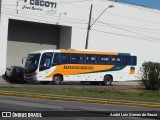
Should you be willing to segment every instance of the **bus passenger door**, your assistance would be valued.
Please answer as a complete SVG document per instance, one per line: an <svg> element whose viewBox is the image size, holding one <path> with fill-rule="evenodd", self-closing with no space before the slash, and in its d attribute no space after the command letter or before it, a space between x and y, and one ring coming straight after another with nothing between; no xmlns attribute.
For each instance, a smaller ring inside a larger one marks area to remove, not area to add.
<svg viewBox="0 0 160 120"><path fill-rule="evenodd" d="M50 73L51 61L52 61L53 53L51 52L47 52L49 53L43 53L42 57L41 58L39 69L39 75L38 75L40 80L44 81L48 79L47 77Z"/></svg>

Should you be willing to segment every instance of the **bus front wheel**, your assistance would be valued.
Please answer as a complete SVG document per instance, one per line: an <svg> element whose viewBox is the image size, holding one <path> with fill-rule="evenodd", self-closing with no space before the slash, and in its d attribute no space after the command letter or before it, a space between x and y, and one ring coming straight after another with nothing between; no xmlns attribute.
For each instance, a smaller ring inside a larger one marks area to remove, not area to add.
<svg viewBox="0 0 160 120"><path fill-rule="evenodd" d="M53 80L53 84L55 85L59 85L61 83L62 79L63 78L59 75L54 75Z"/></svg>
<svg viewBox="0 0 160 120"><path fill-rule="evenodd" d="M111 76L106 75L105 77L104 75L103 85L107 86L111 86L113 80Z"/></svg>

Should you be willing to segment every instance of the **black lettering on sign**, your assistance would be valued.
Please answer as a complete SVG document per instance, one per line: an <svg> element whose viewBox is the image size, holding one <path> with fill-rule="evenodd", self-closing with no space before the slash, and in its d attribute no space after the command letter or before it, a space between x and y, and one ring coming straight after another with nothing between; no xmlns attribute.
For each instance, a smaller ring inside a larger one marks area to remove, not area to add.
<svg viewBox="0 0 160 120"><path fill-rule="evenodd" d="M64 66L64 69L82 69L89 70L93 70L95 68L92 66Z"/></svg>
<svg viewBox="0 0 160 120"><path fill-rule="evenodd" d="M43 0L30 0L30 5L40 6L45 7L49 7L54 8L52 7L56 8L57 4L57 3Z"/></svg>

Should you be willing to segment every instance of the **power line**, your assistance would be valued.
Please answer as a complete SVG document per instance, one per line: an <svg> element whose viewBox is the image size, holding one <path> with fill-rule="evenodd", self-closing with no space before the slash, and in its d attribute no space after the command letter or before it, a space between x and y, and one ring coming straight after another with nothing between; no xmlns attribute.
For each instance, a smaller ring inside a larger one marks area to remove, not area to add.
<svg viewBox="0 0 160 120"><path fill-rule="evenodd" d="M114 16L117 16L128 19L139 21L141 21L154 24L160 24L160 22L149 21L147 20L137 19L135 18L122 15L120 15L113 13L106 13ZM66 4L69 5L77 7L84 9L88 9L89 11L89 8L82 6L71 4ZM96 10L94 11L101 12L100 10L93 9ZM87 1L85 0L81 0L84 2ZM91 0L87 0L88 1L93 1ZM131 5L127 5L130 6L131 6ZM159 14L158 12L157 14ZM73 2L73 1L72 0L72 2ZM75 2L75 1L74 0L74 2ZM79 2L80 2L80 1L79 0ZM132 7L133 7L134 6L132 6Z"/></svg>
<svg viewBox="0 0 160 120"><path fill-rule="evenodd" d="M61 19L69 19L70 21L76 22L80 24L87 24L87 20L77 19L77 18L69 18L69 17L64 17L64 16ZM160 30L150 29L150 28L137 28L137 27L133 27L133 26L126 26L126 25L125 26L124 25L119 25L119 26L129 27L130 28L144 29L147 30L148 29L148 30L153 30L153 31L160 31ZM44 16L40 16L43 15L42 13L41 15L37 15L37 13L29 12L27 11L18 10L25 13L26 14L26 13L32 13L32 14L30 14L30 15L33 15L34 14L34 16L38 16L38 17L44 17ZM10 11L15 13L15 9L11 9L11 8L4 8L3 6L2 10L5 10L6 11L7 10L7 11ZM45 16L45 18L52 19L53 17ZM117 24L112 24L118 26ZM58 17L58 16L54 16L54 17ZM79 22L77 22L78 20ZM107 24L109 24L108 22ZM83 21L85 21L83 22ZM28 14L29 15L29 14ZM44 15L45 15L45 14Z"/></svg>
<svg viewBox="0 0 160 120"><path fill-rule="evenodd" d="M95 31L103 33L116 35L126 37L132 38L136 39L134 38L142 40L147 41L153 42L160 43L160 41L150 40L149 40L145 38L134 36L122 34L114 33L100 30L92 29L90 30Z"/></svg>
<svg viewBox="0 0 160 120"><path fill-rule="evenodd" d="M155 29L143 27L139 27L131 26L124 25L112 24L114 25L124 27L126 27L130 29L139 29L144 30L153 31L160 32L160 29ZM108 22L108 24L109 24L109 23Z"/></svg>
<svg viewBox="0 0 160 120"><path fill-rule="evenodd" d="M62 20L66 20L66 19L74 22L78 24L87 24L87 20L84 20L76 18L66 17L65 16L61 17ZM111 24L115 26L126 27L130 29L132 28L139 29L143 29L147 30L158 31L159 33L160 30L153 29L147 28L143 28L131 26L121 25L115 24ZM34 14L34 16L40 17L44 17L44 16L41 16L44 14L38 15L37 14L37 13L30 12L26 11L22 11L20 10L18 11L25 12L25 14L29 13L33 13L31 14L27 14L30 15ZM10 11L15 13L15 10L10 8L1 8L4 9L5 11L7 11L5 10ZM103 21L103 27L105 27L104 24L106 24L108 27L109 23L105 23ZM46 18L46 15L45 18L52 19L54 18L52 17L47 16ZM53 16L56 18L58 18L58 16ZM96 27L98 25L99 26L101 25L96 24ZM97 21L97 22L101 23L98 21Z"/></svg>
<svg viewBox="0 0 160 120"><path fill-rule="evenodd" d="M27 11L23 10L25 11L21 10L18 10L18 11L26 13L32 13L29 15L35 14L35 15L44 17L44 16L41 15L45 15L45 17L46 19L46 17L49 18L58 17L60 16L52 16L50 17L50 16L46 16L46 14L42 13L38 15L37 14L37 13L32 11L32 12ZM84 20L81 19L68 17L63 17L63 18L75 20L86 22L85 24L87 24L87 20L82 19ZM3 7L2 9L3 11L3 9L6 10L10 11L15 13L16 9L7 8ZM4 11L1 13L6 12Z"/></svg>
<svg viewBox="0 0 160 120"><path fill-rule="evenodd" d="M120 15L113 13L106 13L114 16L117 16L128 19L132 20L141 21L154 24L160 24L160 22L149 21L147 20L137 19L135 18L122 15Z"/></svg>
<svg viewBox="0 0 160 120"><path fill-rule="evenodd" d="M86 29L85 30L88 28L80 27L72 25L71 27L82 29ZM42 20L41 21L46 23L43 24L49 24L51 23L47 23L50 21ZM26 16L22 16L22 18L29 19L30 19L30 18ZM7 14L3 14L1 15L8 18L9 17L5 15ZM33 20L39 21L38 20L38 19L33 18ZM56 24L52 24L50 25L54 25Z"/></svg>
<svg viewBox="0 0 160 120"><path fill-rule="evenodd" d="M144 39L144 38L141 37L137 37L137 36L129 36L130 35L116 34L116 35L126 36L126 37L131 37L132 38ZM159 43L159 38L154 38L150 36L147 36L145 35L145 37L149 37L150 39L158 39L158 41L155 41L155 40L147 40L148 41L158 42ZM65 22L74 22L74 23L78 23L74 21L69 20ZM14 11L15 12L15 9L11 9L10 12L13 12ZM119 29L122 29L126 31L126 29L123 29L123 28L118 27ZM113 25L110 25L111 27L116 27L117 28L116 26ZM39 15L37 15L38 17L44 17L44 16L39 16ZM94 30L94 31L97 31L100 32L99 30ZM12 14L12 16L18 17ZM100 31L106 33L106 31ZM144 35L141 34L138 35L144 36ZM35 20L40 21L38 19L35 19ZM24 17L30 19L29 17ZM86 29L86 28L81 28L81 29ZM78 28L77 26L73 26L73 27L77 27ZM72 19L72 18L68 18L68 19ZM26 12L26 11L23 11L23 12ZM28 14L28 15L31 15L31 14ZM87 24L87 23L84 23L84 24ZM129 31L133 33L132 31ZM111 32L108 32L108 33L111 33ZM6 8L8 10L8 8ZM49 22L48 20L47 22ZM82 24L82 22L80 22ZM36 14L36 13L33 13ZM23 16L20 16L23 17ZM50 18L50 17L47 17ZM27 12L28 13L28 12ZM54 16L55 17L55 16ZM55 18L54 19L55 19ZM44 20L43 21L44 21ZM65 20L64 21L65 21ZM83 20L82 21L83 21ZM45 22L46 22L46 21ZM104 23L103 23L104 24ZM106 24L106 23L105 23ZM108 25L108 24L107 25ZM79 27L80 28L80 27ZM128 30L127 30L128 31ZM135 33L135 32L134 32ZM136 34L137 34L137 33ZM146 39L146 38L145 39Z"/></svg>
<svg viewBox="0 0 160 120"><path fill-rule="evenodd" d="M148 40L145 38L134 36L128 35L120 34L109 32L104 31L100 30L92 29L92 31L95 31L103 33L116 35L126 37L132 38L136 39L134 38L147 41L160 43L160 41L150 40ZM88 28L84 28L75 26L72 25L71 27L82 29L86 29L85 30ZM22 16L22 18L27 18L30 19L27 17ZM41 20L44 22L48 22L49 21ZM33 18L33 20L39 20L34 18ZM1 14L4 16L6 16L6 13L5 15Z"/></svg>
<svg viewBox="0 0 160 120"><path fill-rule="evenodd" d="M126 16L124 15L119 15L115 13L111 12L113 13L106 13L113 16L116 16L128 19L132 20L141 21L154 24L160 24L160 22L148 21L149 20L139 19L135 18ZM78 7L80 8L89 10L89 8L82 6L73 4L69 4L67 5ZM100 13L102 11L95 9L93 10ZM160 13L156 13L159 14L160 14ZM105 13L104 14L105 16Z"/></svg>
<svg viewBox="0 0 160 120"><path fill-rule="evenodd" d="M7 17L8 18L8 16L7 15L10 15L14 17L18 17L10 13L7 13L7 14L2 14L2 16ZM74 28L85 29L86 30L87 28L84 28L84 27L78 27L78 26L74 26L73 24L71 27L74 27ZM45 24L50 24L50 23L48 23L49 21L46 20L41 20L41 22L45 22ZM24 18L24 19L30 19L30 17L27 17L27 16L21 16L21 18ZM32 20L39 21L39 19L36 19L36 18L32 18ZM55 23L57 21L58 18L57 19L54 19L55 20ZM73 23L73 21L67 21L67 22L70 22ZM29 14L30 15L30 14ZM52 20L53 20L53 19ZM54 24L53 24L54 25Z"/></svg>
<svg viewBox="0 0 160 120"><path fill-rule="evenodd" d="M114 25L114 26L118 26L123 28L131 30L132 29L132 30L141 31L141 32L158 33L159 34L160 33L160 30L159 29L147 28L145 27L142 28L143 27L127 26L127 25L113 24L113 23L111 24L111 23L107 23L105 22L106 24ZM108 25L103 24L98 21L96 22L100 24L95 24L95 26L101 26L101 27L105 27L105 28L108 27ZM104 23L104 22L103 22ZM105 25L105 26L104 25ZM111 27L111 26L110 27Z"/></svg>
<svg viewBox="0 0 160 120"><path fill-rule="evenodd" d="M76 18L62 17L61 16L61 20L66 21L68 21L79 24L87 24L87 22L82 22L86 20L76 19L78 18ZM36 14L38 13L33 13L32 11L32 14L28 14L28 12L26 11L19 11L26 14L22 14L25 15L29 15L27 16L32 15L33 15L40 18L44 18L43 14L39 15ZM9 12L13 13L14 12L15 13L15 10L14 9L10 9L6 8L8 9L2 8L6 11L3 13L1 14L3 14L8 11ZM48 17L50 16L45 16L46 19L50 19L51 20L56 18L58 21L58 17L60 16ZM14 14L11 16L19 17ZM31 13L31 12L30 11L30 13ZM21 17L22 17L22 16L21 15Z"/></svg>
<svg viewBox="0 0 160 120"><path fill-rule="evenodd" d="M142 36L147 37L151 39L159 40L160 42L160 39L158 38L153 37L146 35L135 32L122 28L116 26L106 23L105 23L98 21L101 23L112 27L126 31L132 33Z"/></svg>

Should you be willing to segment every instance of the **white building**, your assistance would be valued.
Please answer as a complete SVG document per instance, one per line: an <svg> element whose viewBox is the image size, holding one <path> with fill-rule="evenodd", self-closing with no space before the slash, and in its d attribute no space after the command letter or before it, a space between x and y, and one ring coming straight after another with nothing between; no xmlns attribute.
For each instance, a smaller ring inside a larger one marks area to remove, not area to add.
<svg viewBox="0 0 160 120"><path fill-rule="evenodd" d="M82 1L76 0L1 0L1 5L0 38L0 75L4 74L5 68L11 65L22 65L21 61L22 57L26 56L29 52L42 49L57 49L61 48L66 49L70 48L75 49L84 49L86 40L88 22L91 4L93 5L92 12L91 24L95 21L105 8L106 10L97 21L92 25L89 37L88 49L100 51L108 51L123 52L130 53L136 55L138 59L137 72L144 61L151 61L160 62L160 11L158 10L132 5L125 4L104 0L86 0ZM115 7L106 9L109 5L113 5Z"/></svg>

